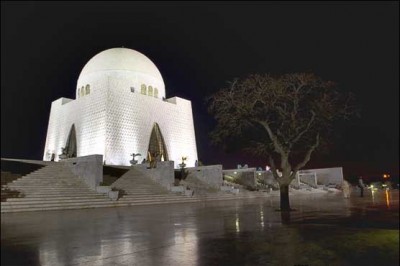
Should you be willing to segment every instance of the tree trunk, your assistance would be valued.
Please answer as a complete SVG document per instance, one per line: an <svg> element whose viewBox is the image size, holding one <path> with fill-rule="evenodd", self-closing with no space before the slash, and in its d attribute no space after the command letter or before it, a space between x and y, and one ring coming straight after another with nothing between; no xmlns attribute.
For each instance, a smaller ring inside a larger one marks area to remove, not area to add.
<svg viewBox="0 0 400 266"><path fill-rule="evenodd" d="M284 185L280 184L280 207L281 211L290 211L289 194L289 185Z"/></svg>

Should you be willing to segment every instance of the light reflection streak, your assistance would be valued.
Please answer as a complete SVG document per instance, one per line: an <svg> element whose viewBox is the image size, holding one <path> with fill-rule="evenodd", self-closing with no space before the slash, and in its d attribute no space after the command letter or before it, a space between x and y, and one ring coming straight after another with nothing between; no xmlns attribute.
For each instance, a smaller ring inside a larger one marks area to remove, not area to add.
<svg viewBox="0 0 400 266"><path fill-rule="evenodd" d="M264 214L261 206L260 210L261 208L260 213L261 224L262 228L264 228Z"/></svg>
<svg viewBox="0 0 400 266"><path fill-rule="evenodd" d="M100 257L99 255L97 259L101 259L100 264L101 265L107 265L107 262L103 259L116 256L120 256L124 254L130 254L137 249L134 244L132 239L128 238L121 238L117 239L102 239L100 242ZM134 258L131 259L134 260Z"/></svg>
<svg viewBox="0 0 400 266"><path fill-rule="evenodd" d="M374 206L375 204L375 193L372 189L371 191L372 197L372 202Z"/></svg>
<svg viewBox="0 0 400 266"><path fill-rule="evenodd" d="M235 220L236 232L239 233L240 231L240 224L238 215L236 212L236 222Z"/></svg>
<svg viewBox="0 0 400 266"><path fill-rule="evenodd" d="M50 241L46 243L41 243L39 247L39 257L40 265L46 266L61 265L63 265L62 264L59 259L57 244L55 241Z"/></svg>
<svg viewBox="0 0 400 266"><path fill-rule="evenodd" d="M389 191L387 190L385 190L386 202L387 207L390 208L390 202Z"/></svg>
<svg viewBox="0 0 400 266"><path fill-rule="evenodd" d="M185 263L182 265L193 265L193 262L197 261L198 257L198 242L197 233L195 229L188 228L182 227L175 227L174 241L175 245L171 245L166 249L165 254L164 261L169 262L165 265L173 265L175 261L167 261L172 259L173 259L176 254L179 253L181 257L180 258ZM177 252L182 250L183 248L184 252Z"/></svg>

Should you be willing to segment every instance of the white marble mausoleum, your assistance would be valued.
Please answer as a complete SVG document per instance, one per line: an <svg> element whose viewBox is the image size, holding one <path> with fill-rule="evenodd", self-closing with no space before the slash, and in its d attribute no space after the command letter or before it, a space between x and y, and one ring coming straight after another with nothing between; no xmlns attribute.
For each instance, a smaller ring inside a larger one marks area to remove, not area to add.
<svg viewBox="0 0 400 266"><path fill-rule="evenodd" d="M95 55L83 68L77 81L75 99L61 98L52 102L43 160L52 160L52 154L58 161L63 147L70 158L96 154L101 154L106 163L112 165L130 165L131 153L141 153L136 159L140 162L144 159L148 159L149 154L160 154L160 159L174 161L177 168L183 157L187 157L186 164L193 167L197 158L197 152L191 102L178 97L166 98L166 91L162 76L158 69L152 61L144 55L134 50L125 48L112 48Z"/></svg>

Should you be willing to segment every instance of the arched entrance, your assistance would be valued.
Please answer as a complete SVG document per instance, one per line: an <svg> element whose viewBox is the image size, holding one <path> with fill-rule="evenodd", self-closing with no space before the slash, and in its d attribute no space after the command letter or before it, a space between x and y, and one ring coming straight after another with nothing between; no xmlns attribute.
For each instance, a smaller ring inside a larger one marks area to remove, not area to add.
<svg viewBox="0 0 400 266"><path fill-rule="evenodd" d="M67 141L65 147L65 152L67 156L67 158L70 158L77 157L77 148L76 133L74 124L73 124L70 130Z"/></svg>
<svg viewBox="0 0 400 266"><path fill-rule="evenodd" d="M150 161L150 156L155 156L159 155L160 160L163 161L169 161L168 154L164 140L159 127L157 123L154 123L154 125L151 134L149 144L147 156L147 160Z"/></svg>

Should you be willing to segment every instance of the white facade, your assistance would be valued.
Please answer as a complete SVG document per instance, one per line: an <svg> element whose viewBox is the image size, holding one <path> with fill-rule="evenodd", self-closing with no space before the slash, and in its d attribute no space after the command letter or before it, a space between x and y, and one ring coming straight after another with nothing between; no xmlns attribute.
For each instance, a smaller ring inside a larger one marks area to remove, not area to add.
<svg viewBox="0 0 400 266"><path fill-rule="evenodd" d="M148 152L150 137L155 123L157 123L163 137L169 160L175 161L175 168L180 163L183 156L187 158L186 165L194 166L197 156L197 152L192 112L191 101L176 97L165 99L165 86L161 75L156 66L144 55L136 51L125 48L114 48L102 52L93 57L84 67L78 79L75 100L63 98L58 99L52 103L43 160L50 160L53 152L56 156L56 161L61 153L61 148L65 147L72 125L74 125L76 131L77 157L95 154L102 154L107 164L118 165L130 165L131 153L139 153L143 156L135 158L140 162L145 158Z"/></svg>

